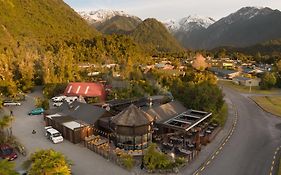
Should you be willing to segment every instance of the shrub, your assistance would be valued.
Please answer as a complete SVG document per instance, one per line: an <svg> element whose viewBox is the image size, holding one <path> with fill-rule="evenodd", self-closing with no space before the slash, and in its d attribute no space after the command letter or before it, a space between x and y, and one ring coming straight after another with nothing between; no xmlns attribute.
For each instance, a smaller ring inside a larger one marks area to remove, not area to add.
<svg viewBox="0 0 281 175"><path fill-rule="evenodd" d="M127 154L122 154L121 156L122 162L126 169L131 170L134 166L135 163L133 157L131 155Z"/></svg>
<svg viewBox="0 0 281 175"><path fill-rule="evenodd" d="M275 85L277 80L276 79L275 75L272 73L266 72L262 77L260 85L261 89L267 90L270 89Z"/></svg>
<svg viewBox="0 0 281 175"><path fill-rule="evenodd" d="M173 168L173 163L169 157L163 153L157 150L157 145L155 144L151 144L148 148L144 155L144 164L148 170L153 171L157 169L168 169Z"/></svg>
<svg viewBox="0 0 281 175"><path fill-rule="evenodd" d="M45 97L50 98L52 97L63 93L67 85L67 84L62 83L60 84L47 84L44 86L43 93Z"/></svg>
<svg viewBox="0 0 281 175"><path fill-rule="evenodd" d="M181 166L182 165L186 163L186 161L184 157L176 157L175 160L175 167Z"/></svg>
<svg viewBox="0 0 281 175"><path fill-rule="evenodd" d="M45 98L43 98L37 97L36 100L36 104L34 105L38 108L41 107L46 110L49 109L49 100Z"/></svg>

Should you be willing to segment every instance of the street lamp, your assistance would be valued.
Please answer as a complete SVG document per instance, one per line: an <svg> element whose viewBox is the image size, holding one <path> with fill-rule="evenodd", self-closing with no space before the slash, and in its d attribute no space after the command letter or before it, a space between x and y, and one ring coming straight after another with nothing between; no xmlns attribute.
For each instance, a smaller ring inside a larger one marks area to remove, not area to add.
<svg viewBox="0 0 281 175"><path fill-rule="evenodd" d="M172 161L175 162L175 154L173 152L169 155L172 157Z"/></svg>
<svg viewBox="0 0 281 175"><path fill-rule="evenodd" d="M249 82L250 86L249 93L251 93L251 88L252 84L251 79Z"/></svg>

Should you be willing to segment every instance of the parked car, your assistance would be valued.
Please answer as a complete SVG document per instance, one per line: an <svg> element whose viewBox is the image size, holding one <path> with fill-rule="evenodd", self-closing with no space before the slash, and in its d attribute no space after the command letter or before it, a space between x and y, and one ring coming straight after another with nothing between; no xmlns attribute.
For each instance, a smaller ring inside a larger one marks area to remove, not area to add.
<svg viewBox="0 0 281 175"><path fill-rule="evenodd" d="M3 104L3 106L19 106L22 104L20 102L12 101L4 101Z"/></svg>
<svg viewBox="0 0 281 175"><path fill-rule="evenodd" d="M3 159L7 159L7 160L11 161L17 158L17 155L14 149L10 146L6 144L4 144L0 146L0 157Z"/></svg>
<svg viewBox="0 0 281 175"><path fill-rule="evenodd" d="M60 132L50 126L46 126L48 127L45 127L46 133L46 137L52 141L54 143L59 143L63 141L63 138Z"/></svg>
<svg viewBox="0 0 281 175"><path fill-rule="evenodd" d="M61 95L59 96L52 97L52 101L55 102L61 102L67 97L63 95Z"/></svg>
<svg viewBox="0 0 281 175"><path fill-rule="evenodd" d="M29 115L39 115L44 113L44 109L42 108L38 108L34 109L27 114Z"/></svg>
<svg viewBox="0 0 281 175"><path fill-rule="evenodd" d="M28 174L27 170L19 170L16 172L20 175L27 175Z"/></svg>
<svg viewBox="0 0 281 175"><path fill-rule="evenodd" d="M62 102L57 102L53 103L53 105L54 107L58 107L62 105L64 103Z"/></svg>
<svg viewBox="0 0 281 175"><path fill-rule="evenodd" d="M66 97L65 100L67 103L71 103L79 99L78 98L77 96L69 96L71 97Z"/></svg>

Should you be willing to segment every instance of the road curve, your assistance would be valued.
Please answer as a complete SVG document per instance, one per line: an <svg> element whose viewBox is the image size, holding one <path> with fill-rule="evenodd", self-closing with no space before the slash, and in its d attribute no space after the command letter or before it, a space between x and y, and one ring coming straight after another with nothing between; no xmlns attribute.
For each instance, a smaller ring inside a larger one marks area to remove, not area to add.
<svg viewBox="0 0 281 175"><path fill-rule="evenodd" d="M235 91L224 87L224 92L236 107L238 115L238 120L237 125L232 135L228 141L215 157L207 164L199 174L214 175L268 175L272 172L273 175L277 172L279 152L275 155L277 149L281 144L281 119L271 115L271 114L265 112L260 108L250 99L243 95L241 95ZM275 161L273 162L274 154L275 156Z"/></svg>

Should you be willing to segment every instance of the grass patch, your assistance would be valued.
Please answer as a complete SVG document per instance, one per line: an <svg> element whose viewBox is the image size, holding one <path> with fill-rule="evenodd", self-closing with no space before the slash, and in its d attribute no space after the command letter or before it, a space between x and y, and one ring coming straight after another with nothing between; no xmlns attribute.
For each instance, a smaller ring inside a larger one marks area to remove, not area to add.
<svg viewBox="0 0 281 175"><path fill-rule="evenodd" d="M266 111L271 113L277 116L280 116L281 118L281 96L254 96L250 98L255 101L258 104Z"/></svg>
<svg viewBox="0 0 281 175"><path fill-rule="evenodd" d="M217 122L220 126L224 126L225 123L228 115L228 107L226 103L225 102L221 110L218 114L214 114L212 120L212 121Z"/></svg>
<svg viewBox="0 0 281 175"><path fill-rule="evenodd" d="M281 89L275 88L274 88L270 90L261 90L260 87L251 87L251 93L250 91L250 87L248 87L240 85L235 84L231 81L226 81L220 80L219 83L219 85L221 85L235 90L242 93L246 93L259 94L274 94L281 93Z"/></svg>

